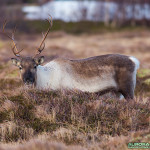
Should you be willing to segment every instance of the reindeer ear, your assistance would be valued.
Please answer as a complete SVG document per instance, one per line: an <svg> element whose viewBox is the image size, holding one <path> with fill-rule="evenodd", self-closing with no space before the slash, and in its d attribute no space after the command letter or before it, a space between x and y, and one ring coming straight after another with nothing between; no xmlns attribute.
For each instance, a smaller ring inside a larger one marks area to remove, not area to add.
<svg viewBox="0 0 150 150"><path fill-rule="evenodd" d="M15 58L11 58L12 64L16 66L20 66L20 60L19 60Z"/></svg>
<svg viewBox="0 0 150 150"><path fill-rule="evenodd" d="M44 61L44 56L40 56L39 58L35 58L34 60L38 66L39 65L42 64Z"/></svg>

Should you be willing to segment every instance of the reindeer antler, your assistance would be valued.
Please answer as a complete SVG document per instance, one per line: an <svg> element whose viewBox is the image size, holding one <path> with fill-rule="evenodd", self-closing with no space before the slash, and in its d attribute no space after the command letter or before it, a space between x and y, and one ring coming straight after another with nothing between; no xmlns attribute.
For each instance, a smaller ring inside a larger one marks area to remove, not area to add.
<svg viewBox="0 0 150 150"><path fill-rule="evenodd" d="M53 16L49 15L51 17L49 19L45 19L48 21L49 25L49 27L46 33L45 34L44 36L43 34L43 39L39 47L38 49L37 47L36 53L34 57L35 57L41 53L44 49L45 47L45 43L44 42L47 36L50 31L51 28L53 24L52 17Z"/></svg>
<svg viewBox="0 0 150 150"><path fill-rule="evenodd" d="M12 50L15 56L20 57L19 53L23 50L23 49L19 51L16 46L18 44L15 43L14 34L16 31L16 25L12 33L12 37L5 33L5 28L7 23L6 19L3 25L3 32L0 32L2 34L6 36L10 39L12 40L12 46L13 44L12 49Z"/></svg>

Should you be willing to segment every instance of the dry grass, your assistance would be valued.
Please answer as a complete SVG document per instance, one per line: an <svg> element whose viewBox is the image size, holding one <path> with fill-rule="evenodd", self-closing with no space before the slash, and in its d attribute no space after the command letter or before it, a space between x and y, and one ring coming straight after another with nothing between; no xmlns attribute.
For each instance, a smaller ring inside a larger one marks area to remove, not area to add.
<svg viewBox="0 0 150 150"><path fill-rule="evenodd" d="M149 82L150 70L148 69L150 60L148 40L149 42L149 32L136 33L115 33L100 35L77 35L79 36L68 35L64 33L52 33L52 37L47 40L47 47L43 55L46 55L46 61L50 60L58 55L62 55L64 57L77 58L86 57L108 53L119 53L136 56L141 62L141 68L138 73L138 78L137 82L136 95L134 101L127 102L126 100L119 101L117 98L110 98L106 95L102 97L96 94L85 93L74 91L38 91L35 89L28 89L21 85L18 72L16 68L12 66L8 60L13 55L8 53L8 41L1 40L0 42L2 46L0 50L0 133L0 149L4 150L8 149L17 150L41 150L50 150L48 149L60 150L77 149L75 150L89 149L93 150L106 149L118 150L122 149L126 150L129 142L150 142L150 96L150 86ZM39 41L39 37L33 36L32 41L22 34L20 41L24 39L23 43L27 49L24 53L25 55L29 53L30 47L34 50L35 46Z"/></svg>

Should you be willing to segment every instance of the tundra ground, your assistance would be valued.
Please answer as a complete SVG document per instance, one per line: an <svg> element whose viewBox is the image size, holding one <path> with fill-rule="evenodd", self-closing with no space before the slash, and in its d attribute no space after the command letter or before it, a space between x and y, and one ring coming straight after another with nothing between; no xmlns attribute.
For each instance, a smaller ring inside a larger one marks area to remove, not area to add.
<svg viewBox="0 0 150 150"><path fill-rule="evenodd" d="M119 32L92 35L92 34L73 35L62 32L51 32L46 41L46 47L42 54L45 56L45 63L58 56L76 59L111 53L117 53L134 56L140 60L141 64L137 76L137 84L134 101L119 100L115 98L100 97L95 94L85 93L74 91L48 91L42 92L32 88L30 89L23 86L19 76L19 69L11 65L10 58L14 57L10 48L11 41L3 37L0 40L0 149L5 150L9 149L18 150L41 150L47 150L51 149L62 150L74 149L79 150L89 149L94 150L105 149L126 150L129 142L150 142L150 58L150 31L141 31L139 32ZM19 48L26 48L22 54L23 56L32 56L35 52L36 48L41 40L41 35L17 35L16 36Z"/></svg>

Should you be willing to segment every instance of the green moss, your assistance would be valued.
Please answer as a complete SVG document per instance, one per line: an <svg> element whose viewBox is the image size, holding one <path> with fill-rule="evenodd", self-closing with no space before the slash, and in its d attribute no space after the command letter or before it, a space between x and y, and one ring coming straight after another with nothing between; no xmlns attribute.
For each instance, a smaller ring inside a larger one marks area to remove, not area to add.
<svg viewBox="0 0 150 150"><path fill-rule="evenodd" d="M14 70L8 74L7 77L10 78L18 77L18 70Z"/></svg>
<svg viewBox="0 0 150 150"><path fill-rule="evenodd" d="M150 85L150 79L148 79L144 81L145 84Z"/></svg>
<svg viewBox="0 0 150 150"><path fill-rule="evenodd" d="M141 69L138 71L137 78L137 82L136 87L135 94L138 95L144 94L145 96L149 96L150 92L150 69Z"/></svg>
<svg viewBox="0 0 150 150"><path fill-rule="evenodd" d="M150 75L150 69L140 69L138 72L137 76L140 78Z"/></svg>

